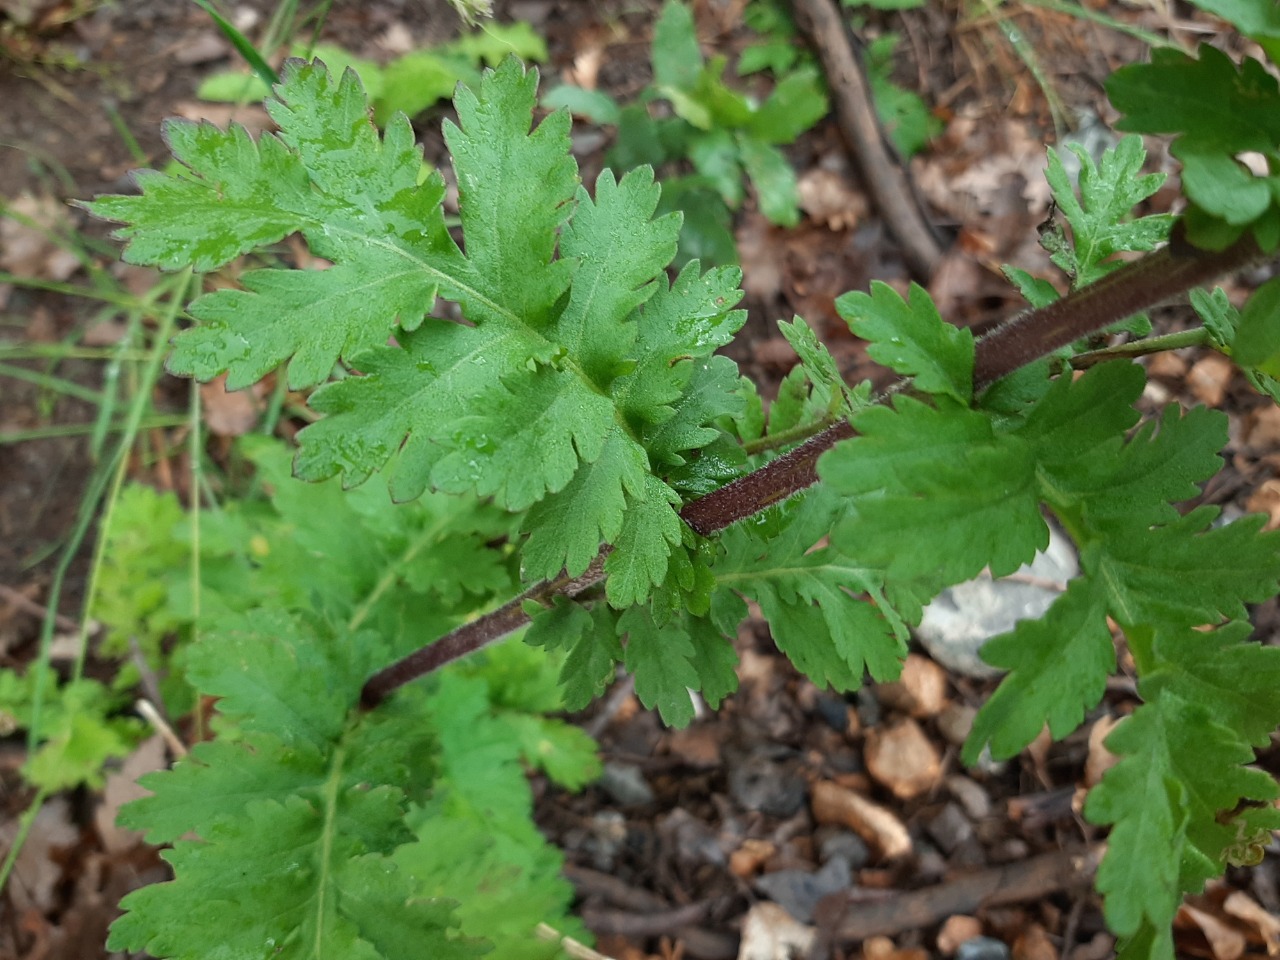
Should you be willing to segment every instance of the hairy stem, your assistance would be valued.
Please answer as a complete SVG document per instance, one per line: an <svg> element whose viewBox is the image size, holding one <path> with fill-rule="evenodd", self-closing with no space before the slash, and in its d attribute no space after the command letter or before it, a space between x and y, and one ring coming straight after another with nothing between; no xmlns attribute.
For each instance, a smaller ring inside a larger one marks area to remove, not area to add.
<svg viewBox="0 0 1280 960"><path fill-rule="evenodd" d="M976 344L974 383L976 393L1020 367L1073 342L1259 260L1262 255L1250 236L1219 252L1200 251L1187 245L1176 231L1172 242L1161 250L1123 266L1092 285L1082 288L1043 308L1026 311L999 325ZM400 686L499 640L531 620L523 608L528 600L547 605L556 595L575 596L603 581L607 546L580 577L563 576L536 584L505 605L457 629L374 675L362 690L362 706L372 708ZM822 431L793 450L749 474L686 505L679 515L696 532L707 537L802 491L817 481L816 465L820 456L841 440L854 436L853 428L843 420Z"/></svg>

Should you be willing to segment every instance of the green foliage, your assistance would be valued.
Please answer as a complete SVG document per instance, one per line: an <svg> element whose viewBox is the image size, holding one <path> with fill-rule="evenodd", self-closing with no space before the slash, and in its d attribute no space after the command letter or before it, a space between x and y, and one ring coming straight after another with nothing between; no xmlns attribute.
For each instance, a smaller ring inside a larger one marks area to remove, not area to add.
<svg viewBox="0 0 1280 960"><path fill-rule="evenodd" d="M659 276L674 252L679 220L653 217L659 193L648 170L600 178L594 199L579 186L568 147L566 114L554 114L530 134L536 78L510 59L482 82L479 97L463 88L456 101L461 125L445 124L458 180L466 253L451 239L442 219L443 180L437 173L417 185L418 153L405 120L392 121L382 139L363 117L366 103L352 72L336 83L322 67L292 64L270 109L282 130L252 146L241 131L171 123L169 140L191 175L142 177L143 197L104 198L90 208L99 215L126 220L127 257L168 266L186 257L204 268L296 229L335 266L325 271L254 270L243 278L247 289L214 291L191 305L200 325L178 337L170 369L208 378L226 369L229 387L243 386L287 358L293 386L318 384L340 360L364 373L324 387L310 402L328 417L304 431L296 468L307 480L341 475L345 484L357 484L394 457L389 483L396 500L413 499L429 488L493 496L506 510L529 511L523 524L545 571L586 568L573 544L611 542L609 597L621 607L643 599L666 575L668 555L680 545L675 490L646 471L651 459L678 463L716 435L709 429L650 453L643 441L698 384L694 369L742 323L733 273L683 274L677 290ZM472 326L426 317L438 296L456 301ZM662 391L631 403L638 382ZM699 319L672 329L674 309ZM396 347L381 345L398 330ZM289 189L266 189L276 179Z"/></svg>
<svg viewBox="0 0 1280 960"><path fill-rule="evenodd" d="M573 891L559 876L560 856L533 830L525 768L542 769L554 781L575 790L599 775L594 745L582 732L546 715L562 709L555 660L511 644L441 678L441 692L374 716L352 712L365 676L390 656L450 627L514 587L509 557L491 546L509 527L493 507L437 493L397 506L373 485L343 492L337 483L303 484L290 477L289 452L276 442L250 437L240 441L271 500L237 499L200 518L201 641L154 665L174 673L164 690L188 687L219 699L218 739L196 746L190 760L145 781L155 794L126 808L121 818L163 844L195 830L201 841L178 841L171 855L178 881L140 893L113 934L113 943L143 945L160 956L200 956L226 915L215 910L176 922L172 917L196 886L245 902L241 936L228 956L253 956L269 940L298 956L418 955L396 925L421 924L441 956L474 956L475 950L446 932L453 928L490 941L506 956L552 958L557 951L530 934L539 921L583 936L565 915ZM128 583L127 563L189 550L191 525L172 497L127 487L105 548L103 596ZM157 592L123 594L97 610L112 628L138 622L187 631L195 624L190 586L181 571L159 581ZM475 792L485 783L506 812L500 836L478 819L489 809L447 802L459 780ZM88 714L79 703L73 740L52 757L63 765L100 742L84 738ZM455 915L433 897L468 893L458 863L477 892ZM480 756L496 758L488 779L472 777L465 765ZM246 878L236 865L241 843L255 847L254 870ZM57 746L62 712L41 723ZM126 753L136 734L111 753ZM95 776L102 758L88 760Z"/></svg>
<svg viewBox="0 0 1280 960"><path fill-rule="evenodd" d="M607 161L622 171L646 164L657 167L687 158L696 174L665 180L666 209L680 209L686 214L679 264L698 257L717 263L737 262L728 213L740 207L744 198L743 177L753 185L760 211L774 224L793 225L799 221L795 173L778 146L790 143L827 113L827 98L817 70L813 63L788 63L768 97L759 103L730 87L724 80L725 58L705 60L698 45L692 12L681 0L668 0L656 25L652 44L653 84L640 95L638 103L622 107L603 93L563 85L543 95L545 107L566 107L597 122L618 126L617 142ZM675 116L657 118L650 114L648 103L666 100Z"/></svg>
<svg viewBox="0 0 1280 960"><path fill-rule="evenodd" d="M1151 251L1167 239L1173 220L1171 215L1154 213L1133 219L1130 211L1156 193L1166 179L1162 173L1141 174L1146 155L1139 136L1126 136L1113 148L1107 148L1098 163L1078 144L1069 145L1079 162L1078 197L1056 148L1049 148L1046 175L1056 207L1062 213L1070 229L1070 237L1056 220L1041 229L1041 244L1050 254L1051 261L1068 275L1073 290L1094 282L1123 265L1117 254ZM1005 273L1033 306L1044 306L1058 299L1058 292L1046 281L1032 277L1024 271L1006 266ZM1140 336L1150 332L1150 321L1143 315L1124 322L1120 328Z"/></svg>
<svg viewBox="0 0 1280 960"><path fill-rule="evenodd" d="M782 649L814 682L844 690L896 675L911 627L938 590L983 570L1008 574L1047 543L1049 516L1076 542L1083 570L1044 617L991 642L988 658L1010 671L977 719L964 756L1015 754L1045 727L1064 737L1097 706L1116 663L1113 624L1129 647L1142 703L1110 739L1121 760L1087 802L1087 816L1114 829L1098 880L1126 955L1168 958L1177 900L1231 863L1251 860L1274 823L1275 783L1247 766L1280 721L1280 652L1248 643L1247 608L1280 588L1280 538L1254 517L1218 526L1216 508L1185 506L1219 467L1226 418L1212 411L1170 409L1140 425L1143 368L1123 359L1068 373L1076 347L1027 367L974 398L974 338L945 324L919 286L904 298L885 285L840 299L840 310L875 357L911 380L882 405L842 383L834 360L800 319L781 327L801 359L770 411L718 349L742 326L737 271L690 264L670 278L680 218L665 216L651 170L602 175L592 194L579 184L562 111L532 127L536 78L511 59L457 96L458 125L445 125L459 190L460 241L444 222L442 176L418 183L419 157L403 117L378 136L356 77L291 63L270 108L281 129L254 142L241 130L174 124L168 133L184 171L141 178L142 196L102 198L90 209L121 222L132 261L208 269L295 232L334 267L326 271L261 270L197 300L175 350L174 369L247 385L283 362L322 418L304 430L293 470L316 486L293 485L279 450L248 448L273 499L205 517L201 538L202 640L180 659L194 688L221 697L218 737L172 771L147 779L154 794L123 814L170 850L178 879L131 895L112 946L189 957L216 938L227 956L420 956L473 956L485 935L500 956L543 957L527 928L568 906L557 857L530 828L525 766L578 786L597 770L588 741L544 714L587 705L625 666L642 701L675 725L692 719L696 693L713 706L735 689L733 638L754 600ZM746 167L760 192L786 111L754 106L722 84L723 63L703 63L686 9L671 4L658 28L654 87L698 139L704 184L730 195ZM1153 247L1169 222L1127 217L1156 188L1135 138L1083 169L1077 198L1055 156L1049 177L1071 233L1048 238L1055 262L1079 283L1109 274L1119 253ZM570 599L549 585L527 591L528 649L498 647L362 712L359 689L373 669L534 585L582 575L598 562L607 574ZM847 416L856 434L818 460L819 485L801 494L737 485L752 517L705 539L681 521L678 509ZM1217 295L1199 298L1209 338L1264 385L1275 351L1269 289L1240 317ZM122 594L122 620L155 633L191 623L193 606L137 592ZM628 128L622 108L617 151L669 150L672 125ZM138 561L150 562L135 528L142 502L110 533ZM1050 284L1016 275L1031 302L1053 302ZM397 506L377 486L343 489L383 474ZM1201 204L1193 217L1236 228ZM1162 109L1134 95L1146 123ZM435 897L466 895L456 910ZM175 530L172 505L156 511Z"/></svg>
<svg viewBox="0 0 1280 960"><path fill-rule="evenodd" d="M436 103L451 98L458 83L477 84L482 66L496 66L510 53L527 62L543 63L549 58L545 42L525 21L507 25L494 23L448 43L404 54L384 65L355 56L335 44L293 45L292 56L321 59L333 74L340 75L349 67L358 74L371 103L376 124L383 127L397 112L412 117ZM271 93L265 81L240 72L227 71L210 75L198 87L197 96L205 100L239 102L262 100Z"/></svg>
<svg viewBox="0 0 1280 960"><path fill-rule="evenodd" d="M52 670L44 667L44 677L38 680L38 667L33 667L22 675L7 669L0 672L0 735L9 735L37 724L36 705L36 685L42 679L44 692L38 717L39 740L21 768L22 777L34 787L48 793L84 786L99 790L104 784L103 770L108 761L126 756L142 737L143 727L138 721L118 715L123 704L103 685L92 679L77 679L59 686Z"/></svg>
<svg viewBox="0 0 1280 960"><path fill-rule="evenodd" d="M1122 67L1107 82L1108 96L1125 115L1119 125L1122 130L1176 135L1170 152L1182 163L1183 190L1193 205L1186 218L1190 240L1201 246L1219 250L1249 231L1265 252L1280 246L1280 181L1274 171L1280 144L1280 86L1262 63L1249 57L1238 68L1227 55L1207 45L1200 46L1197 57L1169 49L1153 51L1151 63ZM1271 168L1263 174L1255 173L1236 158L1247 152L1259 153Z"/></svg>

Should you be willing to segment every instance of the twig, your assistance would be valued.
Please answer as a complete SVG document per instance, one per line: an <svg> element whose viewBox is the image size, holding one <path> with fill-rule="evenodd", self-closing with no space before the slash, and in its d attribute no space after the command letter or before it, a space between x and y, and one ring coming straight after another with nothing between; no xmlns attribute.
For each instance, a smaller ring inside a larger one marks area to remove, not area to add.
<svg viewBox="0 0 1280 960"><path fill-rule="evenodd" d="M681 927L701 921L710 910L714 902L706 900L656 913L640 914L614 910L604 910L587 907L582 910L583 922L595 932L619 935L629 937L645 937L669 934Z"/></svg>
<svg viewBox="0 0 1280 960"><path fill-rule="evenodd" d="M1250 236L1219 252L1205 252L1188 246L1176 230L1170 245L1120 268L1095 283L1073 292L1045 308L1028 310L1001 324L975 345L974 394L1009 373L1079 339L1264 258ZM523 607L529 600L545 606L557 595L576 596L604 580L605 547L582 576L543 581L500 608L465 625L374 675L362 691L362 706L372 708L400 686L494 642L531 622ZM818 457L855 431L843 420L765 466L687 504L679 515L696 533L707 537L798 493L817 482Z"/></svg>
<svg viewBox="0 0 1280 960"><path fill-rule="evenodd" d="M135 702L135 710L160 734L175 757L185 757L189 753L188 749L170 725L151 702L145 699L141 699Z"/></svg>
<svg viewBox="0 0 1280 960"><path fill-rule="evenodd" d="M915 193L903 167L891 157L876 114L868 82L855 55L848 28L832 0L791 0L796 21L819 57L828 81L838 124L873 202L883 218L889 231L901 245L909 268L918 279L928 280L942 256L942 249L932 228L915 199Z"/></svg>
<svg viewBox="0 0 1280 960"><path fill-rule="evenodd" d="M838 936L843 943L855 942L879 935L891 936L906 931L928 927L956 914L971 914L983 908L1036 900L1058 891L1084 885L1092 878L1101 855L1100 847L1082 854L1056 853L1045 854L1020 863L988 869L921 890L908 892L883 901L850 905L841 921Z"/></svg>
<svg viewBox="0 0 1280 960"><path fill-rule="evenodd" d="M46 607L30 599L19 591L9 586L0 584L0 598L17 608L36 617L43 618L49 613ZM55 614L55 625L60 629L66 631L78 631L80 627L79 623L72 618L59 614ZM90 623L90 632L96 631L100 626L95 623Z"/></svg>
<svg viewBox="0 0 1280 960"><path fill-rule="evenodd" d="M539 939L558 944L563 951L574 960L610 960L612 959L598 952L575 939L561 933L546 923L539 923L535 931Z"/></svg>

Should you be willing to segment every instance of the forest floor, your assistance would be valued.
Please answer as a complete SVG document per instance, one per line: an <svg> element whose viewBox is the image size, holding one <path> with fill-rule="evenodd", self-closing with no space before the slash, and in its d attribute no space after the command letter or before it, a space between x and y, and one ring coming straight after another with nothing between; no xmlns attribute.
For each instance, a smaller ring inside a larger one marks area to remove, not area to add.
<svg viewBox="0 0 1280 960"><path fill-rule="evenodd" d="M579 719L601 744L606 778L574 795L535 779L538 824L566 852L581 911L603 954L621 960L787 956L778 943L798 936L811 957L918 958L955 955L1036 960L1100 960L1113 950L1090 879L1103 835L1080 817L1081 796L1108 761L1100 739L1135 704L1133 685L1117 681L1084 728L1061 743L1038 742L1013 761L963 768L957 749L993 681L947 671L918 651L902 681L843 696L814 688L776 650L763 623L751 623L739 638L741 692L682 732L664 729L622 683ZM234 52L197 5L171 1L0 0L0 268L13 282L0 283L0 664L21 669L34 660L60 552L74 532L99 451L93 432L111 348L124 335L119 305L147 297L159 275L118 263L107 229L67 201L130 189L129 170L166 161L160 121L172 115L266 127L262 109L200 102L197 84L235 62ZM1113 68L1145 56L1141 39L1046 4L932 0L916 11L863 11L860 38L900 33L892 78L928 103L942 130L907 169L947 248L927 287L947 319L981 325L1020 309L1021 300L998 270L1003 262L1053 277L1036 229L1050 214L1044 145L1111 137L1102 81ZM880 377L833 308L835 296L881 279L905 291L911 271L855 173L837 125L828 117L785 149L800 180L803 215L796 228L773 227L748 199L733 221L750 318L733 355L768 397L796 360L775 323L799 313L821 334L850 378ZM157 864L154 851L109 824L120 798L108 788L59 794L44 803L0 903L0 958L87 960L99 956L119 899ZM1192 350L1160 356L1143 403L1204 403L1231 418L1228 468L1203 495L1229 512L1263 511L1280 523L1280 411L1254 393L1219 355ZM498 20L528 22L548 43L543 85L568 78L627 99L650 80L649 46L659 5L651 0L499 0ZM1179 914L1179 947L1186 955L1228 960L1280 951L1280 860L1272 853L1256 868L1235 871ZM373 61L449 39L460 22L445 0L336 0L321 37ZM162 378L128 477L188 496L187 382ZM1212 38L1214 28L1170 0L1088 0L1087 10L1186 45ZM736 57L747 43L742 0L700 0L694 5L703 52ZM0 740L0 851L8 847L33 794L20 779L26 740L17 734ZM254 403L205 387L203 417L214 455L256 419ZM68 569L56 610L74 625L86 594L93 526ZM577 158L589 183L600 168L612 134L581 121L574 127ZM442 103L415 119L430 162L443 162ZM264 28L278 4L257 0L227 5L250 36ZM875 807L861 833L848 830L847 806L870 800ZM1275 603L1254 612L1260 634L1277 642ZM1173 306L1153 318L1161 329L1178 330L1188 315ZM1152 144L1149 169L1173 171L1161 145ZM1039 79L1009 40L1015 36L1035 53ZM90 657L89 673L109 677L113 665ZM1176 193L1164 189L1149 210L1165 211Z"/></svg>

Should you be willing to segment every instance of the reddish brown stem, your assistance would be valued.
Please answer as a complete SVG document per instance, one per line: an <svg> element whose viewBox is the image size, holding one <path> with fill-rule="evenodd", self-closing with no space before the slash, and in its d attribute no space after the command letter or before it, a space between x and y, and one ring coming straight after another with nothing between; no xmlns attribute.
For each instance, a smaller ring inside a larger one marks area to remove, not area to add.
<svg viewBox="0 0 1280 960"><path fill-rule="evenodd" d="M1171 245L1122 267L1096 283L1076 291L1049 306L1024 312L997 327L976 344L974 382L976 392L1020 367L1073 342L1261 259L1261 255L1252 238L1245 238L1221 252L1204 252L1188 246L1176 235ZM370 709L401 685L492 643L530 622L522 604L531 599L545 605L556 595L574 596L603 581L605 549L579 578L562 577L535 585L517 598L393 664L370 679L362 693L362 704ZM816 461L838 441L854 435L848 423L842 421L759 469L686 505L679 515L696 532L707 537L805 489L817 481Z"/></svg>

